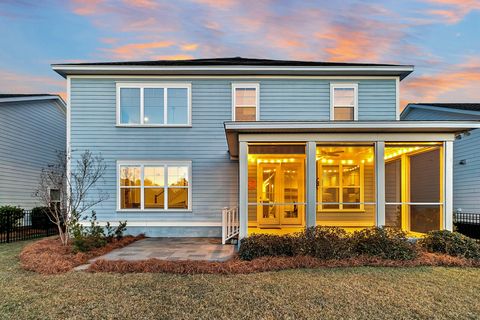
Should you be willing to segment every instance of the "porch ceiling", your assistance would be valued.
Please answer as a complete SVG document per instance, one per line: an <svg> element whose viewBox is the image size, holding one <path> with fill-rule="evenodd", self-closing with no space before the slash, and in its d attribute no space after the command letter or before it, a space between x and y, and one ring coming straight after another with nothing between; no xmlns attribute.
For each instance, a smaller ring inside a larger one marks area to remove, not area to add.
<svg viewBox="0 0 480 320"><path fill-rule="evenodd" d="M474 129L480 128L480 121L344 121L340 122L324 121L271 121L239 122L230 121L224 123L225 132L230 155L233 159L238 157L238 150L239 134L250 134L309 133L409 133L446 133L457 134Z"/></svg>

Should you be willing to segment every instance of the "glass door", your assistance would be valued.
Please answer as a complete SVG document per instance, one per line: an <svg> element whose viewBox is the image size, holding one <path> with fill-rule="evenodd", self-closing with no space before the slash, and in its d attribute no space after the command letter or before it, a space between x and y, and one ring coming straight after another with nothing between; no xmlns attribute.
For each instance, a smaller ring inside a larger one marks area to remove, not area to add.
<svg viewBox="0 0 480 320"><path fill-rule="evenodd" d="M279 209L276 204L280 198L280 164L266 164L260 163L258 166L258 175L257 179L258 183L257 188L257 194L258 198L256 202L260 205L257 208L257 220L260 225L276 225L280 224Z"/></svg>

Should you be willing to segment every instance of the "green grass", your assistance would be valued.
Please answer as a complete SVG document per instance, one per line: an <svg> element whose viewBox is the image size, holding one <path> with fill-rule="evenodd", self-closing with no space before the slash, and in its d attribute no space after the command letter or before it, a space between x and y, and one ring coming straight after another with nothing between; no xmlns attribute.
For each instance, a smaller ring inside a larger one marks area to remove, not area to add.
<svg viewBox="0 0 480 320"><path fill-rule="evenodd" d="M20 269L17 256L26 243L0 244L0 319L99 319L153 319L233 319L237 318L264 319L313 318L334 319L340 318L353 319L453 319L480 319L480 269L442 268L425 267L419 268L348 268L286 271L234 276L199 275L189 276L162 274L92 274L76 272L52 276L43 276Z"/></svg>

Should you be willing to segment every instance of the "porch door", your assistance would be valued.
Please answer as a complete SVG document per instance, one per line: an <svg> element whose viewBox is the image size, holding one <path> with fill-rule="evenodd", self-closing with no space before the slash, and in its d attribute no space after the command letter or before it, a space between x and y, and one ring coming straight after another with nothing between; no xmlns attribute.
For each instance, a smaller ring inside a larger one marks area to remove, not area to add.
<svg viewBox="0 0 480 320"><path fill-rule="evenodd" d="M262 204L257 207L257 219L259 226L266 226L295 225L302 224L304 205L300 202L304 197L304 166L300 163L259 163L257 173L258 173L257 182L257 203Z"/></svg>

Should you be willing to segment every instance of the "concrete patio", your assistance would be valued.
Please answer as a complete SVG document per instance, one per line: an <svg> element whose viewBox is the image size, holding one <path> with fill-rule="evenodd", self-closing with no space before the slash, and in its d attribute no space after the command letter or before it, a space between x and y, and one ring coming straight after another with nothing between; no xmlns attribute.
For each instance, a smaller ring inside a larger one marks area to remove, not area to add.
<svg viewBox="0 0 480 320"><path fill-rule="evenodd" d="M123 248L114 250L104 255L91 260L90 262L101 259L106 260L127 260L132 261L152 259L153 258L163 260L192 260L215 261L225 261L233 257L236 251L236 246L232 245L222 245L220 239L214 238L146 238L135 242Z"/></svg>

